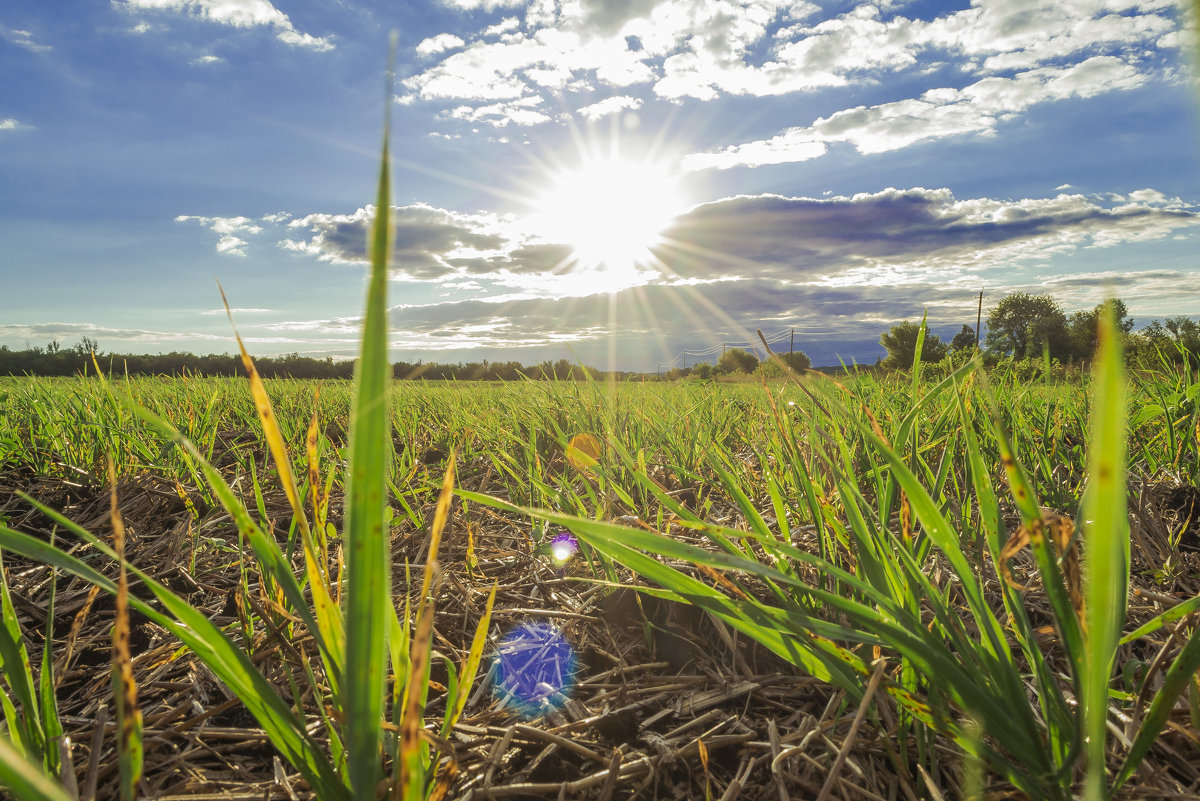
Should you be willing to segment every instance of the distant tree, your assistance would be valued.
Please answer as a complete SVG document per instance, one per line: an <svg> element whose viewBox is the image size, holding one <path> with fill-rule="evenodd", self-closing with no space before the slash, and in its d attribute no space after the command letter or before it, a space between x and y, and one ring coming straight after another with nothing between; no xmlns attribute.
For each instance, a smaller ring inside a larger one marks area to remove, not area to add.
<svg viewBox="0 0 1200 801"><path fill-rule="evenodd" d="M1101 303L1088 311L1077 311L1067 321L1066 327L1069 346L1067 357L1071 360L1089 360L1097 347L1098 322L1105 304ZM1114 298L1118 329L1123 334L1129 334L1135 321L1129 316L1126 304L1118 298Z"/></svg>
<svg viewBox="0 0 1200 801"><path fill-rule="evenodd" d="M956 352L960 352L974 349L976 344L976 336L974 328L964 324L959 332L955 334L950 343L950 350Z"/></svg>
<svg viewBox="0 0 1200 801"><path fill-rule="evenodd" d="M888 356L883 360L883 367L895 369L911 369L915 360L916 346L921 325L908 320L892 327L889 331L881 335L880 342L888 352ZM921 358L922 362L938 362L945 358L947 350L945 343L937 336L926 331Z"/></svg>
<svg viewBox="0 0 1200 801"><path fill-rule="evenodd" d="M784 362L794 371L801 373L811 368L812 364L811 360L803 351L793 351L788 353L779 354Z"/></svg>
<svg viewBox="0 0 1200 801"><path fill-rule="evenodd" d="M726 373L739 372L748 373L752 372L757 368L759 361L757 356L744 350L735 348L726 350L719 359L717 367L718 372Z"/></svg>
<svg viewBox="0 0 1200 801"><path fill-rule="evenodd" d="M1200 350L1200 323L1187 317L1181 315L1166 319L1164 326L1167 332L1175 341L1186 349L1194 353Z"/></svg>
<svg viewBox="0 0 1200 801"><path fill-rule="evenodd" d="M1151 322L1157 329L1152 335L1155 339L1155 346L1168 359L1174 362L1187 361L1192 364L1200 360L1200 323L1185 316L1176 316L1166 319L1164 324L1158 325L1157 321Z"/></svg>
<svg viewBox="0 0 1200 801"><path fill-rule="evenodd" d="M89 358L93 353L99 355L100 352L97 341L88 337L82 337L79 343L76 344L72 350L76 353Z"/></svg>
<svg viewBox="0 0 1200 801"><path fill-rule="evenodd" d="M692 366L691 376L701 379L711 379L714 374L714 368L712 364L705 362L701 362Z"/></svg>
<svg viewBox="0 0 1200 801"><path fill-rule="evenodd" d="M1032 295L1027 293L1015 293L1005 297L989 312L987 320L988 329L987 346L999 352L1019 358L1036 358L1041 356L1044 347L1048 346L1052 357L1061 358L1069 355L1070 345L1065 314L1053 297L1047 294Z"/></svg>

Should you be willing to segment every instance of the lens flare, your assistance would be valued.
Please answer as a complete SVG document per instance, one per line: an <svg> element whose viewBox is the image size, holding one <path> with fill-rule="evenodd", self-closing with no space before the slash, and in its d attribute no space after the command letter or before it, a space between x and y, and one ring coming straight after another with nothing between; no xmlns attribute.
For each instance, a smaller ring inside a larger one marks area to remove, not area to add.
<svg viewBox="0 0 1200 801"><path fill-rule="evenodd" d="M596 464L601 452L600 442L593 436L587 433L577 433L569 442L566 449L566 457L569 463L577 470L588 475L592 474L591 468Z"/></svg>
<svg viewBox="0 0 1200 801"><path fill-rule="evenodd" d="M527 719L537 718L559 707L567 700L573 683L576 660L573 648L554 625L543 621L533 621L516 626L500 643L495 659L495 692L501 703Z"/></svg>
<svg viewBox="0 0 1200 801"><path fill-rule="evenodd" d="M554 537L550 546L550 552L553 559L557 565L562 566L574 556L578 549L578 542L573 535L568 532L564 531Z"/></svg>

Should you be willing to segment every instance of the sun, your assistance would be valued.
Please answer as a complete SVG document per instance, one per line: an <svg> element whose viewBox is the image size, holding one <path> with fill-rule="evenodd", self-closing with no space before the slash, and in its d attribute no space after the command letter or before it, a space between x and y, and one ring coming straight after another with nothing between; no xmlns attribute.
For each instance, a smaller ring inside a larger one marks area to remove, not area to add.
<svg viewBox="0 0 1200 801"><path fill-rule="evenodd" d="M577 168L556 173L536 203L534 225L541 237L570 247L571 255L563 271L591 284L601 284L610 291L645 282L640 278L653 269L653 248L661 243L664 230L685 209L678 188L678 180L662 164L612 158L587 161Z"/></svg>

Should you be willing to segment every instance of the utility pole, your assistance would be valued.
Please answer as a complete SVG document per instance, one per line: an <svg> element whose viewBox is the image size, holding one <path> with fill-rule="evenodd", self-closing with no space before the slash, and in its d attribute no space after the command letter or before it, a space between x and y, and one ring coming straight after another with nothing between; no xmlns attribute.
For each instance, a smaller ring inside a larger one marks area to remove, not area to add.
<svg viewBox="0 0 1200 801"><path fill-rule="evenodd" d="M981 320L983 292L982 289L979 295L977 318L977 323L975 331L975 345L977 351L979 348Z"/></svg>
<svg viewBox="0 0 1200 801"><path fill-rule="evenodd" d="M789 349L789 355L794 352L794 327L791 330L791 337Z"/></svg>

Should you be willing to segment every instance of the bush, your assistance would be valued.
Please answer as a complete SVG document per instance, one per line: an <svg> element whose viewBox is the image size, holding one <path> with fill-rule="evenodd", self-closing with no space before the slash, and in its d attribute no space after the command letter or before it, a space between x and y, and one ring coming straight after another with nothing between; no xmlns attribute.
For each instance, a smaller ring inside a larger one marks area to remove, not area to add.
<svg viewBox="0 0 1200 801"><path fill-rule="evenodd" d="M780 354L782 359L793 371L802 372L811 368L812 364L811 360L803 351L794 351L786 354Z"/></svg>
<svg viewBox="0 0 1200 801"><path fill-rule="evenodd" d="M731 373L736 372L751 373L758 367L759 361L756 355L741 349L728 349L721 357L716 370L721 373Z"/></svg>

